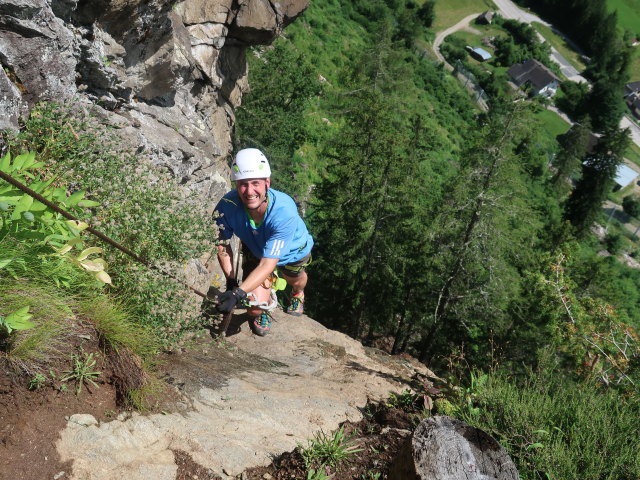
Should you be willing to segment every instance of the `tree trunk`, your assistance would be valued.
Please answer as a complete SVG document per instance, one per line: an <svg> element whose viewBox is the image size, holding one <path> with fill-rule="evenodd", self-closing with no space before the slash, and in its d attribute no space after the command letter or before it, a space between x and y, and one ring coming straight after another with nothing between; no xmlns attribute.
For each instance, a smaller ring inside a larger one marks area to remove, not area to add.
<svg viewBox="0 0 640 480"><path fill-rule="evenodd" d="M502 446L488 434L461 421L447 416L435 416L422 421L408 440L392 464L388 476L388 480L519 480L519 474L512 460Z"/></svg>

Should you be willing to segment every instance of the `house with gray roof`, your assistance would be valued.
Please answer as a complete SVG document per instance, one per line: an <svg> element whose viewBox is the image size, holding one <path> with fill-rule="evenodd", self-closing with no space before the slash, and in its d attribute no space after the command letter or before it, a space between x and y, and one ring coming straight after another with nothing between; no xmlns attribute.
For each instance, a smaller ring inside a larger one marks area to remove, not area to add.
<svg viewBox="0 0 640 480"><path fill-rule="evenodd" d="M514 84L518 87L529 88L531 96L540 95L551 97L556 93L560 80L554 73L536 59L530 59L521 63L513 65L507 72Z"/></svg>
<svg viewBox="0 0 640 480"><path fill-rule="evenodd" d="M492 24L493 18L495 14L494 12L490 11L485 11L477 17L475 21L479 24L488 25Z"/></svg>

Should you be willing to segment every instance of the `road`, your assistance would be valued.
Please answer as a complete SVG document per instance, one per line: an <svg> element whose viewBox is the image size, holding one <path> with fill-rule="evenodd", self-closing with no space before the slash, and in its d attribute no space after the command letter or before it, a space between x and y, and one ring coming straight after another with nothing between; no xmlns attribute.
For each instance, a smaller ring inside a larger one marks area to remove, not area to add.
<svg viewBox="0 0 640 480"><path fill-rule="evenodd" d="M505 18L518 20L529 24L536 21L553 29L552 25L535 15L520 8L510 0L494 0L494 2L499 9L501 15ZM581 76L577 70L569 63L567 59L558 52L555 48L551 47L551 58L560 66L560 70L567 79L576 82L588 82L585 78ZM544 41L544 38L539 34L538 36ZM554 30L560 35L564 37L564 35Z"/></svg>
<svg viewBox="0 0 640 480"><path fill-rule="evenodd" d="M510 0L493 0L494 3L500 11L500 15L509 19L515 19L528 24L534 22L538 22L550 27L552 25L544 21L537 16L521 9Z"/></svg>
<svg viewBox="0 0 640 480"><path fill-rule="evenodd" d="M637 145L640 146L640 127L636 123L631 120L625 115L621 120L620 125L621 128L628 128L630 132L632 141Z"/></svg>

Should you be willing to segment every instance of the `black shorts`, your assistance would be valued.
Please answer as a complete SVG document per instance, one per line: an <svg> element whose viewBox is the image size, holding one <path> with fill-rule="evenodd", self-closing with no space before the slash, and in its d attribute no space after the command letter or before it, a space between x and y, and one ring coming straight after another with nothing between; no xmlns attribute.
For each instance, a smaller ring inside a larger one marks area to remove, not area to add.
<svg viewBox="0 0 640 480"><path fill-rule="evenodd" d="M310 253L298 261L292 263L277 267L279 272L280 272L285 276L291 278L298 277L312 262L312 257ZM253 255L249 249L243 244L242 249L243 260L242 264L243 268L243 278L246 278L257 266L259 262L259 259Z"/></svg>
<svg viewBox="0 0 640 480"><path fill-rule="evenodd" d="M310 253L298 261L278 267L278 271L284 275L288 277L298 277L301 273L305 271L305 268L309 266L312 262L312 257Z"/></svg>

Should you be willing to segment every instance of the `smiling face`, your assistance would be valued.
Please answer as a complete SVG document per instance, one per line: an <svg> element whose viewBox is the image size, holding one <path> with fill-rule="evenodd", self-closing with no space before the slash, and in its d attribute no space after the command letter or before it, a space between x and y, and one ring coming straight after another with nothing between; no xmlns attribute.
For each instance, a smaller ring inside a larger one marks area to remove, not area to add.
<svg viewBox="0 0 640 480"><path fill-rule="evenodd" d="M268 189L270 186L270 178L264 179L245 179L236 181L236 188L243 204L250 210L258 209L265 201Z"/></svg>

